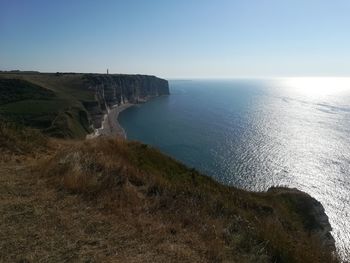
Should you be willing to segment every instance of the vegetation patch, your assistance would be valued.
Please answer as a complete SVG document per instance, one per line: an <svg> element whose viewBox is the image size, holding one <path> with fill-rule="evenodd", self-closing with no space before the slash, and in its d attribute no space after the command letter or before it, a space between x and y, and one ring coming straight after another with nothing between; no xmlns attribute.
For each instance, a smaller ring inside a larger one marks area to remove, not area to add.
<svg viewBox="0 0 350 263"><path fill-rule="evenodd" d="M42 177L47 179L51 186L70 195L78 196L90 206L103 207L104 212L120 217L127 215L128 226L141 228L140 238L136 237L135 242L140 242L139 246L145 245L140 241L142 230L147 233L151 245L150 250L161 250L162 240L169 240L173 237L176 242L172 241L173 246L184 246L201 262L330 262L337 262L332 253L332 249L323 245L320 238L305 225L305 211L292 208L285 202L286 198L294 200L295 193L299 197L300 192L289 192L282 189L264 193L254 193L222 185L208 177L175 161L153 148L140 143L101 138L82 142L73 143L63 149L48 160L40 164L38 168ZM284 198L278 199L275 194L279 191L285 192ZM162 233L146 231L149 228L153 229L162 228ZM147 218L153 221L137 221L137 227L134 218ZM302 194L305 201L312 198ZM171 252L168 257L172 259Z"/></svg>
<svg viewBox="0 0 350 263"><path fill-rule="evenodd" d="M40 130L48 136L63 138L83 138L92 131L90 127L89 118L86 110L80 100L93 99L92 92L84 89L84 82L80 74L63 74L61 75L32 73L34 74L0 74L0 116L7 121Z"/></svg>
<svg viewBox="0 0 350 263"><path fill-rule="evenodd" d="M23 155L31 153L35 153L41 150L46 149L48 141L46 137L39 131L37 129L27 128L12 122L9 122L0 118L0 150L1 156L0 161L8 156L5 155L10 154Z"/></svg>
<svg viewBox="0 0 350 263"><path fill-rule="evenodd" d="M46 89L34 84L24 80L18 79L0 79L0 105L18 101L25 100L47 100L53 98L55 95L53 91Z"/></svg>

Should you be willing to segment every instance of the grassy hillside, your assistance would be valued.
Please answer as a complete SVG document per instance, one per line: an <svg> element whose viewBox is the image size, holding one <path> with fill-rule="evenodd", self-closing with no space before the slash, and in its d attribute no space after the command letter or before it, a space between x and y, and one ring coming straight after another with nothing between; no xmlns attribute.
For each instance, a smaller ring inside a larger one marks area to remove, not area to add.
<svg viewBox="0 0 350 263"><path fill-rule="evenodd" d="M14 157L1 164L0 205L0 262L37 262L41 260L53 262L275 262L337 262L331 255L331 249L323 245L317 233L317 218L311 213L313 201L309 196L296 190L278 189L265 193L253 193L222 185L144 144L105 138L83 141L48 139L42 151L28 145L22 145L24 135L19 131L7 132L12 127L4 127L3 141L11 140L10 144L0 144L1 150ZM42 135L36 133L30 141L42 140ZM15 148L28 150L18 152ZM27 154L36 151L35 155Z"/></svg>
<svg viewBox="0 0 350 263"><path fill-rule="evenodd" d="M94 101L94 93L84 88L84 79L82 74L66 74L20 73L0 73L0 115L4 118L26 126L40 129L46 134L57 137L74 138L84 138L91 130L89 127L88 114L82 103L85 101Z"/></svg>

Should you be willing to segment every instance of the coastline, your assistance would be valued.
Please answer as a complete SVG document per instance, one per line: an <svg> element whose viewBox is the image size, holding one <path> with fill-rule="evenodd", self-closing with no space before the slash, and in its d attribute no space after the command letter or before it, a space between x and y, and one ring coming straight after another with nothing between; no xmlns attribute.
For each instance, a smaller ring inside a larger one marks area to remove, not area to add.
<svg viewBox="0 0 350 263"><path fill-rule="evenodd" d="M119 106L117 105L112 106L111 108L107 110L107 112L104 116L100 128L96 129L95 130L92 134L88 134L86 138L90 139L102 136L117 136L121 138L126 139L126 134L124 130L121 126L118 121L118 117L121 112L130 107L136 105L131 103L130 103L126 103Z"/></svg>
<svg viewBox="0 0 350 263"><path fill-rule="evenodd" d="M114 105L110 108L107 109L107 113L103 115L103 119L101 123L101 127L94 130L94 132L86 136L86 139L91 139L102 136L118 136L119 138L126 139L126 134L124 130L118 121L118 117L121 112L130 107L138 104L142 104L145 103L151 99L155 97L159 97L164 95L160 95L156 96L149 96L142 99L138 99L137 103L133 103L127 102L120 105Z"/></svg>

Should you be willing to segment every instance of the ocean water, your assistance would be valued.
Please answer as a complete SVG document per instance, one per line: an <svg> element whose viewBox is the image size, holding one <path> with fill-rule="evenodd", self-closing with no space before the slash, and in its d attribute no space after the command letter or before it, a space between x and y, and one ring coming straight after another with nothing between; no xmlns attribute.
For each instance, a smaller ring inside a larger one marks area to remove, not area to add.
<svg viewBox="0 0 350 263"><path fill-rule="evenodd" d="M337 247L341 252L350 248L350 79L342 78L291 78L287 79L246 79L224 80L170 80L170 96L156 98L142 105L129 108L120 114L119 120L127 135L128 139L141 141L154 146L184 163L209 175L222 183L256 191L265 190L274 185L295 187L308 193L322 203L333 227L332 233L336 240Z"/></svg>

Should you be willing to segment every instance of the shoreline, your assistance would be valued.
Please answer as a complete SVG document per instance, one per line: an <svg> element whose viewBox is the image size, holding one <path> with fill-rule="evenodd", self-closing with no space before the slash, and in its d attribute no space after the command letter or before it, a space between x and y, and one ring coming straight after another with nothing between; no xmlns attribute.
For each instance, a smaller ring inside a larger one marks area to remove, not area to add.
<svg viewBox="0 0 350 263"><path fill-rule="evenodd" d="M122 127L118 121L118 117L121 112L130 107L134 106L138 104L142 104L147 102L153 98L158 97L165 96L163 95L160 95L156 96L149 96L142 99L139 99L137 103L132 103L128 102L120 105L113 105L111 108L107 109L107 113L103 115L103 119L101 122L101 127L94 130L94 132L86 136L86 139L91 139L102 136L118 136L118 137L123 139L127 139L125 131Z"/></svg>
<svg viewBox="0 0 350 263"><path fill-rule="evenodd" d="M126 134L124 130L118 121L118 117L121 112L130 107L136 105L131 103L130 103L126 103L119 106L117 105L112 106L103 117L102 124L101 122L101 127L97 129L92 133L87 135L86 137L87 139L91 139L102 136L117 136L121 138L126 139Z"/></svg>

